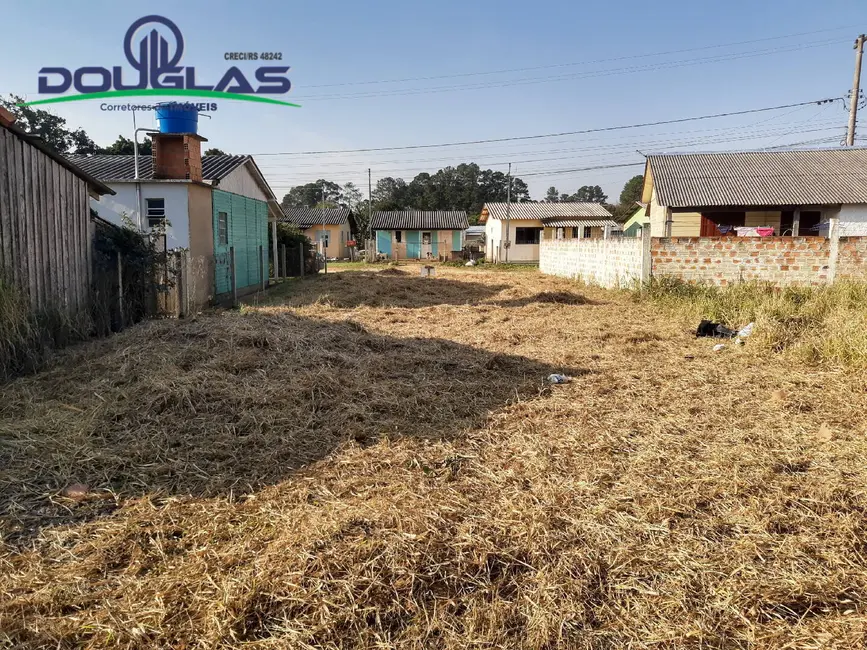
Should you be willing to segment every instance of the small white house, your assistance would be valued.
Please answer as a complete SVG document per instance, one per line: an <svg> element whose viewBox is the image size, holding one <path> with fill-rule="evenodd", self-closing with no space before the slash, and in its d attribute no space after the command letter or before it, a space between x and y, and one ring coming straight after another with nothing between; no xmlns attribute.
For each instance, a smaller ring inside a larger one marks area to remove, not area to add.
<svg viewBox="0 0 867 650"><path fill-rule="evenodd" d="M571 239L600 238L619 227L602 204L589 202L553 202L549 203L485 203L479 220L485 227L486 249L486 259L495 262L535 263L540 259L540 239ZM507 221L509 225L509 234L505 233ZM506 245L509 241L508 251Z"/></svg>

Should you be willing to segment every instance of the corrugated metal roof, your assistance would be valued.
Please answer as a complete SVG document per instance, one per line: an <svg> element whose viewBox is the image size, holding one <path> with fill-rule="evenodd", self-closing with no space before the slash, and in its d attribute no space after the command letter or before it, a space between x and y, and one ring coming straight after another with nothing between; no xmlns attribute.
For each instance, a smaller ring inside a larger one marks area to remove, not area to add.
<svg viewBox="0 0 867 650"><path fill-rule="evenodd" d="M465 211L408 211L374 212L371 217L371 230L377 230L463 230L469 227L467 215Z"/></svg>
<svg viewBox="0 0 867 650"><path fill-rule="evenodd" d="M679 208L691 207L776 206L819 205L853 203L867 203L867 148L797 150L669 154L652 154L647 157L659 203L664 206Z"/></svg>
<svg viewBox="0 0 867 650"><path fill-rule="evenodd" d="M135 164L133 155L111 155L103 154L86 156L86 155L71 154L66 156L72 163L78 166L91 175L104 182L135 180ZM246 155L211 155L202 157L203 178L207 181L218 182L252 158ZM145 180L153 180L153 174L152 155L139 155L140 179Z"/></svg>
<svg viewBox="0 0 867 650"><path fill-rule="evenodd" d="M616 222L612 220L587 220L565 219L543 219L542 222L545 227L601 227L610 226L615 229L619 229L620 225Z"/></svg>
<svg viewBox="0 0 867 650"><path fill-rule="evenodd" d="M568 218L604 218L613 216L602 204L590 202L553 202L551 203L512 203L509 212L510 219L536 220L555 217ZM485 203L482 214L484 218L487 210L487 218L506 220L507 203Z"/></svg>
<svg viewBox="0 0 867 650"><path fill-rule="evenodd" d="M466 234L469 235L483 234L486 231L485 226L481 225L471 226L466 229Z"/></svg>
<svg viewBox="0 0 867 650"><path fill-rule="evenodd" d="M351 211L347 208L325 209L325 210L313 208L289 208L283 210L285 216L281 221L293 223L300 228L308 228L317 225L341 225L347 223Z"/></svg>

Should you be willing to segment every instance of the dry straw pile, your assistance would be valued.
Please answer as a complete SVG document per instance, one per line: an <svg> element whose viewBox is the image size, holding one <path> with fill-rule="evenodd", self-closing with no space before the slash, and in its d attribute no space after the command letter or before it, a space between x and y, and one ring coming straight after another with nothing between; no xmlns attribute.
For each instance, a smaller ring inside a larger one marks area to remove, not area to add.
<svg viewBox="0 0 867 650"><path fill-rule="evenodd" d="M68 352L51 370L3 386L0 431L4 541L0 579L0 637L20 648L551 648L862 647L867 639L865 548L867 501L864 376L850 370L812 369L754 346L711 353L712 341L694 339L688 322L670 319L655 306L530 273L510 274L440 268L435 279L372 272L336 273L296 282L266 304L183 322L154 322ZM542 379L554 371L575 377L569 385L546 387Z"/></svg>

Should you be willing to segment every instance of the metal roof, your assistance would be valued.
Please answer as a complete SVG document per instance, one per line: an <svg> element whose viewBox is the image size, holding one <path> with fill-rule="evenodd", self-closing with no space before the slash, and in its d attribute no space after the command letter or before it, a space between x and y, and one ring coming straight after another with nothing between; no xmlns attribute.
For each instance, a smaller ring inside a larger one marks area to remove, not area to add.
<svg viewBox="0 0 867 650"><path fill-rule="evenodd" d="M318 225L341 225L347 223L351 212L348 208L327 209L305 208L284 208L283 211L285 217L279 220L292 223L303 229Z"/></svg>
<svg viewBox="0 0 867 650"><path fill-rule="evenodd" d="M466 230L466 234L469 235L481 234L485 233L486 229L484 225L474 225L476 226L470 225Z"/></svg>
<svg viewBox="0 0 867 650"><path fill-rule="evenodd" d="M408 211L374 212L371 218L371 230L464 230L469 227L466 211L422 211L406 210Z"/></svg>
<svg viewBox="0 0 867 650"><path fill-rule="evenodd" d="M135 181L135 164L133 155L113 155L109 154L87 155L72 154L67 156L70 161L88 173L104 182L121 181ZM252 161L252 157L247 155L211 155L202 157L202 168L204 180L214 182L220 181L233 171L248 161ZM139 155L139 171L141 180L159 180L153 178L153 164L151 155Z"/></svg>
<svg viewBox="0 0 867 650"><path fill-rule="evenodd" d="M542 222L545 227L602 227L609 226L615 229L619 229L620 225L616 221L610 220L563 219L562 219L543 219Z"/></svg>
<svg viewBox="0 0 867 650"><path fill-rule="evenodd" d="M541 203L514 203L508 204L504 203L486 203L483 208L482 216L505 220L507 205L511 205L509 212L510 219L527 220L538 220L555 217L568 218L605 218L613 216L602 204L591 202L563 202Z"/></svg>
<svg viewBox="0 0 867 650"><path fill-rule="evenodd" d="M647 159L659 203L664 206L678 208L724 206L746 206L817 205L857 203L867 203L867 148L824 149L668 154L650 154Z"/></svg>

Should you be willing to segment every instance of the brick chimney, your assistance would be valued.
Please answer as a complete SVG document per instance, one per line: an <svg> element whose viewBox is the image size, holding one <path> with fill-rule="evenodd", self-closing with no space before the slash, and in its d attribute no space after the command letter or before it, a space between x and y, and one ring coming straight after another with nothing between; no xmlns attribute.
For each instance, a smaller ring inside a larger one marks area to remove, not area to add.
<svg viewBox="0 0 867 650"><path fill-rule="evenodd" d="M153 175L154 179L184 179L196 181L203 181L202 169L201 142L206 142L207 138L191 133L155 133L151 135L152 142Z"/></svg>

